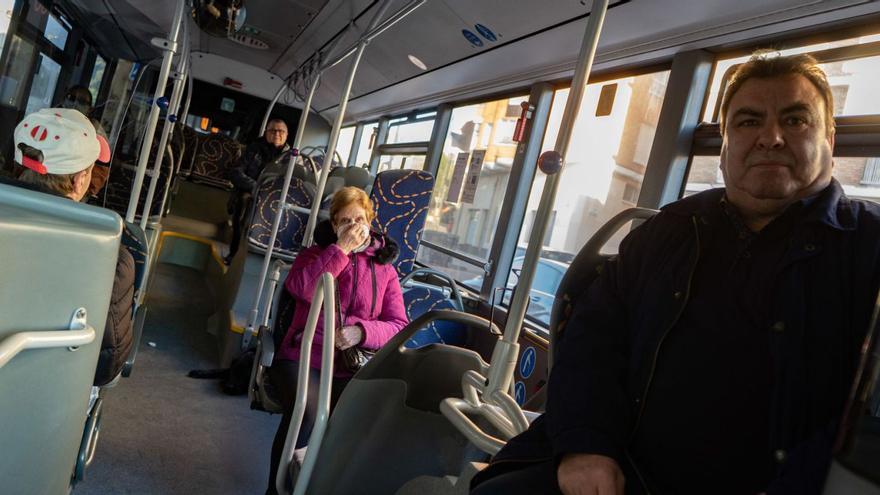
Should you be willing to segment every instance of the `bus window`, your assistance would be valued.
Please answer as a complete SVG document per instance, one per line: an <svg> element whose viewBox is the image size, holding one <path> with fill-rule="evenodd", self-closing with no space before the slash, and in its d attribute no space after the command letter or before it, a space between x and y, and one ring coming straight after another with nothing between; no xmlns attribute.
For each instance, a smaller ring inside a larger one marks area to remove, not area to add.
<svg viewBox="0 0 880 495"><path fill-rule="evenodd" d="M619 212L636 205L656 129L669 75L668 70L589 85L583 100L559 184L554 211L545 234L541 257L530 292L530 302L527 315L534 321L548 326L555 293L561 278L558 274L566 269L576 254L597 229ZM517 256L523 256L527 245L546 178L539 170L532 186L522 230L518 242ZM569 89L556 90L543 146L544 151L554 147ZM603 252L616 253L620 242L630 229L624 228L607 243ZM506 286L514 287L517 277L516 257Z"/></svg>
<svg viewBox="0 0 880 495"><path fill-rule="evenodd" d="M821 68L825 71L835 96L835 115L855 115L880 114L880 100L873 97L873 88L880 70L880 56L855 58L843 61L820 64ZM718 100L724 78L732 67L748 60L749 56L745 56L717 61L709 95L702 120L714 122L718 119L717 111L720 104ZM880 33L854 38L781 50L779 53L786 55L813 52L834 48L862 45L880 40Z"/></svg>
<svg viewBox="0 0 880 495"><path fill-rule="evenodd" d="M834 156L833 177L840 182L846 194L851 198L880 202L880 157L844 157ZM685 196L716 187L725 187L719 166L721 159L717 156L693 156L685 189Z"/></svg>
<svg viewBox="0 0 880 495"><path fill-rule="evenodd" d="M336 149L342 161L342 166L346 166L350 155L355 132L355 126L350 126L341 129L338 140Z"/></svg>
<svg viewBox="0 0 880 495"><path fill-rule="evenodd" d="M94 66L88 87L93 97L93 101L97 103L97 98L98 98L106 67L106 61L98 54L95 59Z"/></svg>
<svg viewBox="0 0 880 495"><path fill-rule="evenodd" d="M68 30L54 15L50 15L48 18L44 34L45 38L58 48L64 51L68 36Z"/></svg>
<svg viewBox="0 0 880 495"><path fill-rule="evenodd" d="M355 164L360 167L368 165L370 161L373 146L375 145L374 141L374 137L378 129L378 123L373 123L364 125L362 136L358 144Z"/></svg>
<svg viewBox="0 0 880 495"><path fill-rule="evenodd" d="M444 271L474 290L479 290L492 241L498 222L508 179L517 145L511 140L512 132L507 134L501 131L506 121L515 122L520 114L520 103L526 101L527 97L515 97L455 108L452 113L450 125L443 150L417 261ZM443 251L461 252L461 257L454 257Z"/></svg>
<svg viewBox="0 0 880 495"><path fill-rule="evenodd" d="M429 141L435 120L424 121L391 125L389 128L386 144L418 142Z"/></svg>
<svg viewBox="0 0 880 495"><path fill-rule="evenodd" d="M8 35L9 24L12 16L15 2L14 0L0 0L0 52L1 54L6 39Z"/></svg>
<svg viewBox="0 0 880 495"><path fill-rule="evenodd" d="M112 135L117 125L121 124L122 113L132 84L133 84L132 75L133 62L121 59L117 61L106 99L103 103L103 110L101 113L101 119L102 125L108 134ZM96 71L98 62L96 59Z"/></svg>
<svg viewBox="0 0 880 495"><path fill-rule="evenodd" d="M402 155L392 156L384 155L380 157L378 172L389 170L407 169L416 170L423 170L425 159L425 155Z"/></svg>
<svg viewBox="0 0 880 495"><path fill-rule="evenodd" d="M39 57L26 107L25 114L29 114L40 109L52 106L56 85L62 67L56 62L46 55L41 53Z"/></svg>
<svg viewBox="0 0 880 495"><path fill-rule="evenodd" d="M35 51L34 45L13 34L10 48L7 55L8 62L3 68L3 72L0 76L0 102L14 108L19 108L24 98L24 93L33 63Z"/></svg>

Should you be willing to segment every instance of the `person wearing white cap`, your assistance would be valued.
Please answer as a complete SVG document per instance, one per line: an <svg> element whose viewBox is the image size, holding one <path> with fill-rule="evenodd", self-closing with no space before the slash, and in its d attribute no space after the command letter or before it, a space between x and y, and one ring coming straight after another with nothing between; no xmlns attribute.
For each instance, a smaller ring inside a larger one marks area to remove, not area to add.
<svg viewBox="0 0 880 495"><path fill-rule="evenodd" d="M25 168L19 179L23 182L48 189L52 192L80 201L87 191L90 183L92 168L96 161L108 162L110 158L110 150L106 139L96 133L94 126L81 112L73 109L47 108L28 115L17 125L14 132L15 148L15 161Z"/></svg>
<svg viewBox="0 0 880 495"><path fill-rule="evenodd" d="M83 198L89 187L92 169L96 161L109 161L110 151L106 139L97 134L92 123L77 109L47 108L28 115L16 126L14 133L16 163L25 168L18 180L33 189L79 201ZM120 246L110 304L94 382L96 386L107 384L119 374L132 348L132 306L134 291L134 259L124 246Z"/></svg>

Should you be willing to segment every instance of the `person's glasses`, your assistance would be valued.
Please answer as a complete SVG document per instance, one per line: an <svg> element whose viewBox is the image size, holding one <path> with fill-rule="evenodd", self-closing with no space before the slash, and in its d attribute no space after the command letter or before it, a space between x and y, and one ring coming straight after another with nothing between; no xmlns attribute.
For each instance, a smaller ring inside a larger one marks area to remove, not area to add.
<svg viewBox="0 0 880 495"><path fill-rule="evenodd" d="M267 128L266 133L285 134L287 133L287 130L283 129L268 129Z"/></svg>

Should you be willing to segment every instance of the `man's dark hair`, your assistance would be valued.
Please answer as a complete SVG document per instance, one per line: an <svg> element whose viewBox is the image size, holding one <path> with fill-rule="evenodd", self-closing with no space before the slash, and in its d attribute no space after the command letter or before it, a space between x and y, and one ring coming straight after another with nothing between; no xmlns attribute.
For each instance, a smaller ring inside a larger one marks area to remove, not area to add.
<svg viewBox="0 0 880 495"><path fill-rule="evenodd" d="M726 117L732 98L747 80L754 78L768 79L800 74L813 84L823 98L825 106L825 120L826 132L829 137L834 131L834 105L832 92L824 71L819 67L816 59L808 54L802 54L787 56L780 56L771 51L759 51L754 53L748 61L740 65L731 77L723 96L720 111L720 123L722 134L726 126Z"/></svg>

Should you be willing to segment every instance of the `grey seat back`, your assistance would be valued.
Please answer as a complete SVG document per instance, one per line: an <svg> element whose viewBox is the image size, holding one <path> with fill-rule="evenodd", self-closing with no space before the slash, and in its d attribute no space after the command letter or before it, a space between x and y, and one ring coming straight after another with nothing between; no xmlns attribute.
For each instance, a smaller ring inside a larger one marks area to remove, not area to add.
<svg viewBox="0 0 880 495"><path fill-rule="evenodd" d="M0 477L3 494L58 494L67 492L79 447L110 299L122 227L121 219L115 213L69 200L6 185L0 185L0 344L0 430ZM78 308L85 308L88 325L94 328L94 339L71 351L66 345L47 348L33 348L5 354L1 351L29 333L45 338L49 331L62 331L61 335L82 334L90 330L70 330L72 317Z"/></svg>
<svg viewBox="0 0 880 495"><path fill-rule="evenodd" d="M307 494L338 493L394 493L409 480L422 475L441 476L459 473L463 462L484 460L483 455L468 448L468 442L439 411L439 403L447 397L461 397L461 376L470 369L484 374L488 366L475 351L439 344L435 344L415 349L404 348L404 344L419 330L436 321L452 321L467 327L470 332L489 332L489 324L484 318L447 309L427 313L413 321L391 339L354 377L346 387L329 421L317 458L316 469L309 482ZM500 332L493 326L494 333Z"/></svg>

